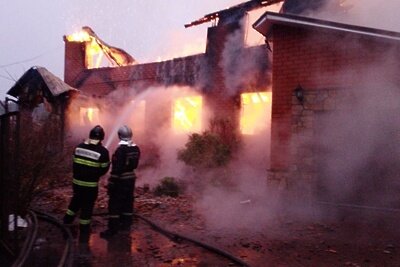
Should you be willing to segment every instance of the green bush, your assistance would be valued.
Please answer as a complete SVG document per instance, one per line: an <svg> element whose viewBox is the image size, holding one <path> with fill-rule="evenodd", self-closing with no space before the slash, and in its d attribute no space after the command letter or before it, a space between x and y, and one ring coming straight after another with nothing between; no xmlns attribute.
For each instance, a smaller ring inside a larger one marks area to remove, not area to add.
<svg viewBox="0 0 400 267"><path fill-rule="evenodd" d="M214 120L210 122L210 131L206 131L201 134L195 133L191 134L188 141L183 149L179 150L177 158L182 161L187 165L198 169L215 168L225 166L231 159L234 151L236 151L239 145L239 139L235 133L234 128L228 120Z"/></svg>

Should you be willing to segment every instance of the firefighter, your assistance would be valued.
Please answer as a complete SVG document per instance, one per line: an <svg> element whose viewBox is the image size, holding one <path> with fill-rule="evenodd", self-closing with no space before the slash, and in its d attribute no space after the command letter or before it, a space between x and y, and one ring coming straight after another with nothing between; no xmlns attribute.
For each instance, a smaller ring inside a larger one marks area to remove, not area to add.
<svg viewBox="0 0 400 267"><path fill-rule="evenodd" d="M90 234L90 225L92 213L98 193L98 184L100 177L108 172L110 165L109 151L103 146L101 142L104 138L104 131L102 127L97 125L90 131L88 139L76 147L73 154L73 195L63 220L64 224L71 226L77 213L80 210L79 230L80 234L78 239L82 242L87 242Z"/></svg>
<svg viewBox="0 0 400 267"><path fill-rule="evenodd" d="M138 166L140 155L140 149L132 140L132 131L128 126L124 125L118 129L118 136L120 141L114 154L112 155L111 174L109 178L107 187L109 198L108 207L109 213L108 224L108 228L100 234L101 237L107 239L114 235L120 230L130 230L132 223L134 196L135 181L136 179L135 170Z"/></svg>

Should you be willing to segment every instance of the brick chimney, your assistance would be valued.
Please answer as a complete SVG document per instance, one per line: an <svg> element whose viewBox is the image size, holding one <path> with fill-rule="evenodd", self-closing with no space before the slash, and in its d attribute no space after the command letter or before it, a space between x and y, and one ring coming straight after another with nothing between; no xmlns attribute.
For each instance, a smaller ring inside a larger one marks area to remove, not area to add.
<svg viewBox="0 0 400 267"><path fill-rule="evenodd" d="M72 87L76 87L76 79L79 74L85 69L85 42L68 41L64 35L65 49L65 56L64 77L64 81Z"/></svg>

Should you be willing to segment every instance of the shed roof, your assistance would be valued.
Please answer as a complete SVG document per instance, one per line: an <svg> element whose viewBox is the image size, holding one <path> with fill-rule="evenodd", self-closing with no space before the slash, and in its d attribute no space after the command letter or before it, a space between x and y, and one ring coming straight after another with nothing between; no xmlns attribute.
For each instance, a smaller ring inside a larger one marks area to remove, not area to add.
<svg viewBox="0 0 400 267"><path fill-rule="evenodd" d="M259 32L264 36L269 37L272 24L289 25L301 27L312 27L325 29L329 29L339 31L352 33L369 36L371 37L388 39L397 41L400 40L400 33L396 32L383 30L360 26L346 24L335 22L312 18L290 14L285 14L269 12L266 12L253 24L253 28Z"/></svg>
<svg viewBox="0 0 400 267"><path fill-rule="evenodd" d="M22 76L15 84L6 94L16 97L20 95L22 88L27 87L31 88L35 88L35 85L39 86L43 82L46 88L51 95L51 96L55 97L67 92L72 91L76 91L78 90L70 86L64 82L59 78L46 69L47 68L35 66L26 71Z"/></svg>
<svg viewBox="0 0 400 267"><path fill-rule="evenodd" d="M7 101L1 101L0 99L0 117L7 113L11 113L16 112L18 111L18 107L16 103Z"/></svg>

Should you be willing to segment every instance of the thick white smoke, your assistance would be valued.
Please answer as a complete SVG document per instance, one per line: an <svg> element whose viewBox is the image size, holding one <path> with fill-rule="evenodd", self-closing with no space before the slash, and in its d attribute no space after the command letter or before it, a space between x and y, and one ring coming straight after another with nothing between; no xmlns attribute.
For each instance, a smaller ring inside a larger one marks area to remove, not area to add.
<svg viewBox="0 0 400 267"><path fill-rule="evenodd" d="M226 94L230 96L235 96L239 91L255 85L260 77L260 75L267 76L271 74L265 71L269 63L268 60L268 50L264 47L256 47L244 49L243 28L242 28L229 35L225 44L220 65L223 70L225 85L227 90ZM242 20L242 27L244 27L243 22Z"/></svg>
<svg viewBox="0 0 400 267"><path fill-rule="evenodd" d="M148 87L144 90L138 90L139 93L131 88L120 88L116 90L105 99L84 99L73 101L70 112L68 114L70 142L79 142L87 138L91 128L98 124L102 125L106 133L105 139L103 143L109 150L111 155L114 151L118 142L117 132L119 127L125 124L130 126L133 131L133 140L142 150L142 155L141 164L146 166L150 162L153 166L149 168L143 168L139 176L138 185L145 184L154 185L166 176L181 178L184 172L183 163L177 160L177 151L184 147L190 133L177 134L171 126L171 117L173 116L171 106L174 100L180 97L199 95L199 92L192 88L176 86L177 87ZM82 125L79 116L79 106L96 107L100 109L100 120L87 125ZM204 105L202 108L203 120L206 121L209 115L208 108ZM148 158L152 154L157 154L157 158ZM144 109L142 103L147 103ZM155 160L158 164L153 164Z"/></svg>
<svg viewBox="0 0 400 267"><path fill-rule="evenodd" d="M328 0L324 7L313 14L309 14L325 20L330 20L348 24L395 31L399 31L399 27L400 19L396 11L400 9L400 2L396 1L386 1L364 0L347 0L343 1L333 0ZM338 3L342 1L341 8L338 9Z"/></svg>
<svg viewBox="0 0 400 267"><path fill-rule="evenodd" d="M349 203L385 207L397 207L399 184L397 175L399 170L400 156L399 140L400 126L400 105L398 101L400 94L396 72L399 71L395 46L387 49L377 58L362 66L344 68L340 73L335 76L339 84L348 85L338 94L346 94L337 100L337 110L319 117L317 122L321 131L316 137L321 154L317 156L321 178L320 185L324 189L320 194L324 199L334 202ZM321 10L312 15L318 18L335 21L352 25L357 25L381 29L398 31L399 19L395 11L399 8L400 4L394 1L364 1L348 0L343 3L348 6L347 12L340 12L331 4L338 1L332 1ZM358 46L359 51L366 49L365 43L352 42L351 50ZM348 40L341 40L344 45L349 45ZM345 50L349 48L344 46L340 49ZM358 77L356 82L353 77Z"/></svg>

